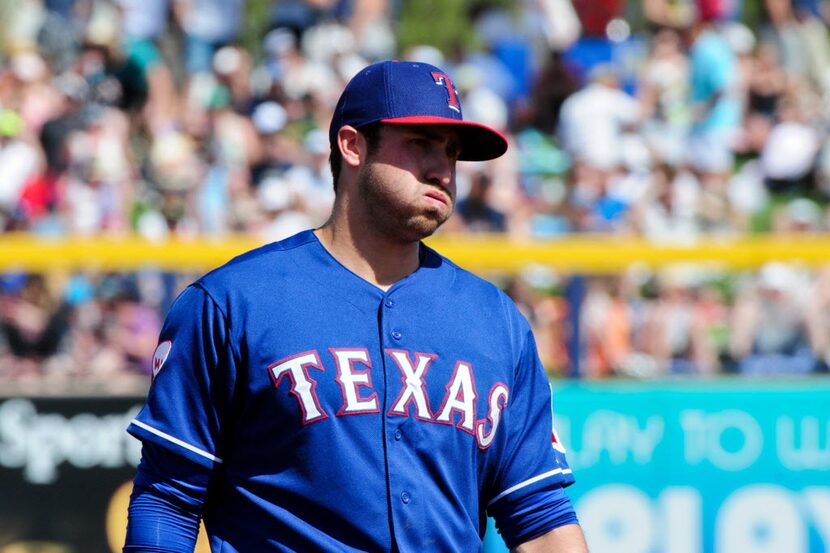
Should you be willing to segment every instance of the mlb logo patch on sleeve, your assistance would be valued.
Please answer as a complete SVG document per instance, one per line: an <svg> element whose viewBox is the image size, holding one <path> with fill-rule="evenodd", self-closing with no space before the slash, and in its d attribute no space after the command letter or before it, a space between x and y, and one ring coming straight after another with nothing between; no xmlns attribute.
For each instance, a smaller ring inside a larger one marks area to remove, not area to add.
<svg viewBox="0 0 830 553"><path fill-rule="evenodd" d="M172 341L167 340L159 344L154 352L152 364L152 377L155 378L161 369L167 358L172 347Z"/></svg>
<svg viewBox="0 0 830 553"><path fill-rule="evenodd" d="M555 428L552 428L551 439L553 449L562 453L566 453L566 450L559 438Z"/></svg>

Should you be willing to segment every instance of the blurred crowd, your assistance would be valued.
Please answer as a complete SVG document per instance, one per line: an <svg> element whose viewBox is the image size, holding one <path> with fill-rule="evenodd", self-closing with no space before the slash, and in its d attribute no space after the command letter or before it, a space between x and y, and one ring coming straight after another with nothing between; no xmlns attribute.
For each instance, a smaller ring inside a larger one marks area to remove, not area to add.
<svg viewBox="0 0 830 553"><path fill-rule="evenodd" d="M502 233L515 238L550 239L576 233L616 233L687 244L704 237L765 232L792 235L830 231L830 10L823 0L523 0L519 2L467 2L472 36L441 50L427 42L404 48L397 39L405 2L390 0L243 0L0 0L0 232L55 236L142 236L148 240L243 233L267 243L325 222L333 199L326 133L334 103L347 80L369 62L389 58L423 60L448 70L461 94L466 117L500 128L512 143L508 154L494 161L459 164L457 212L442 233ZM535 327L542 357L553 375L596 378L728 373L801 375L827 371L830 354L830 271L775 263L741 275L686 265L654 271L636 267L617 275L559 275L538 266L501 282ZM163 316L179 289L196 275L147 271L128 274L0 274L0 379L145 378ZM258 7L256 26L249 17Z"/></svg>

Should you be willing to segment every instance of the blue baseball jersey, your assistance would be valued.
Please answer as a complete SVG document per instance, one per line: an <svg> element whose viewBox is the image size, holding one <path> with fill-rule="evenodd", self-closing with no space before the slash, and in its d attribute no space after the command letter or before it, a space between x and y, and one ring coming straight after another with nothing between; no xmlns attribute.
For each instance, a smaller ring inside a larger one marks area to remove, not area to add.
<svg viewBox="0 0 830 553"><path fill-rule="evenodd" d="M332 257L310 230L247 253L200 278L181 294L169 312L154 359L154 377L145 406L128 428L131 434L201 464L215 473L202 515L214 552L314 551L479 551L487 512L507 502L573 483L573 476L553 431L550 388L528 324L505 293L422 245L420 269L384 291L355 275Z"/></svg>

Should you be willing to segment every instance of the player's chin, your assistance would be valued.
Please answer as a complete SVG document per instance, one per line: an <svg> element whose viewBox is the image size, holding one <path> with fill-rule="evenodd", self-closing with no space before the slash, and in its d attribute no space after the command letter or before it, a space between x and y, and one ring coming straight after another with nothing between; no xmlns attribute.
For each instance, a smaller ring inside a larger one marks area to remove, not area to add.
<svg viewBox="0 0 830 553"><path fill-rule="evenodd" d="M406 226L412 239L420 240L428 237L435 233L442 224L448 220L451 213L439 213L432 212L420 215L411 218Z"/></svg>
<svg viewBox="0 0 830 553"><path fill-rule="evenodd" d="M430 198L427 203L422 209L420 215L428 219L436 221L439 226L448 220L453 213L454 207L452 199L448 197L442 197L441 201Z"/></svg>

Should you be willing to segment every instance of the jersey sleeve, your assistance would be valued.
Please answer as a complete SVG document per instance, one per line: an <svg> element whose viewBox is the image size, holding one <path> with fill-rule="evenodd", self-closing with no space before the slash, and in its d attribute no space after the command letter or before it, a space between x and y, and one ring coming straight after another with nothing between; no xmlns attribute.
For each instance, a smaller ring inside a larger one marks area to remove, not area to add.
<svg viewBox="0 0 830 553"><path fill-rule="evenodd" d="M145 405L128 427L128 432L140 440L158 445L208 468L223 462L222 434L227 422L225 418L232 398L235 379L235 363L225 314L205 290L197 285L191 285L176 299L164 323L153 360L153 379Z"/></svg>
<svg viewBox="0 0 830 553"><path fill-rule="evenodd" d="M123 553L193 552L197 537L203 505L206 497L211 471L205 467L154 443L146 443L142 449L142 457L137 469L129 505L127 532Z"/></svg>
<svg viewBox="0 0 830 553"><path fill-rule="evenodd" d="M494 513L497 528L505 543L511 550L521 544L543 535L559 527L570 524L580 524L569 498L562 487L538 491L530 495L512 500L511 496L498 503Z"/></svg>
<svg viewBox="0 0 830 553"><path fill-rule="evenodd" d="M550 383L538 355L536 345L530 327L526 326L524 345L521 351L514 384L504 414L505 431L500 437L498 444L499 450L495 458L494 475L486 505L491 514L498 511L499 504L515 504L516 500L537 492L570 485L575 481L566 458L564 449L558 441L553 426L553 420Z"/></svg>

